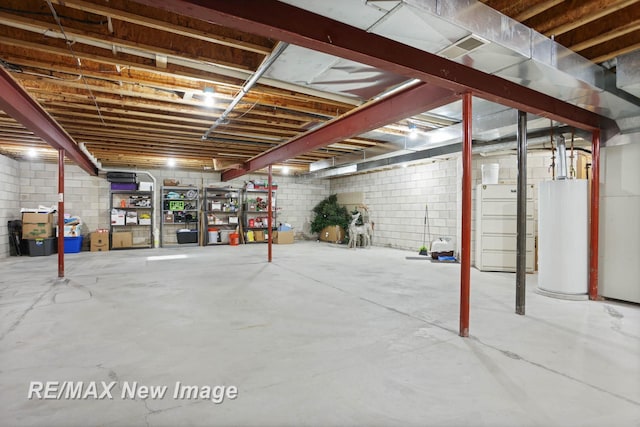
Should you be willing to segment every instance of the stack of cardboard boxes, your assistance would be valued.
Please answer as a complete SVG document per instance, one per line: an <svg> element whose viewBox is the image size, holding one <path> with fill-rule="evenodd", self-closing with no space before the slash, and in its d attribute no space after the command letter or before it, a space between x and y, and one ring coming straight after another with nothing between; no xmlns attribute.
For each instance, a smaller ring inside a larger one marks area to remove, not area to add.
<svg viewBox="0 0 640 427"><path fill-rule="evenodd" d="M22 217L22 238L28 241L29 252L30 256L37 256L50 255L56 252L56 240L53 233L53 227L54 221L52 213L23 212Z"/></svg>

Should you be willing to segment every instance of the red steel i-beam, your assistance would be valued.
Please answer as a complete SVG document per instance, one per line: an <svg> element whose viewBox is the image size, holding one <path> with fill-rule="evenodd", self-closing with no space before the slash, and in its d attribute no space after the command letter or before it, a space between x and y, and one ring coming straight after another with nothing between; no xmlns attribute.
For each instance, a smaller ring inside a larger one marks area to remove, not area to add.
<svg viewBox="0 0 640 427"><path fill-rule="evenodd" d="M462 180L462 224L461 247L460 323L459 328L459 335L462 337L469 337L470 286L471 249L472 195L471 197L472 177L472 94L468 92L463 95L463 129L462 162L463 171Z"/></svg>
<svg viewBox="0 0 640 427"><path fill-rule="evenodd" d="M59 148L58 153L58 234L57 242L58 256L58 278L64 278L64 166L65 150Z"/></svg>
<svg viewBox="0 0 640 427"><path fill-rule="evenodd" d="M600 152L600 130L595 130L592 135L592 173L590 209L591 216L590 221L590 232L589 293L589 300L598 300L598 277L599 233L599 198Z"/></svg>
<svg viewBox="0 0 640 427"><path fill-rule="evenodd" d="M614 121L582 108L510 81L387 38L276 0L134 0L142 4L234 29L280 41L369 65L395 74L417 79L459 93L470 91L478 97L523 111L552 119L583 130L591 131L600 128L616 133L617 127ZM293 157L292 153L301 154L298 148L305 147L306 141L295 145L297 150L285 151L286 144L271 151L268 159L260 157L245 163L241 169L223 173L222 180L229 180L274 163ZM324 145L308 144L307 152ZM345 139L354 135L346 133L339 139ZM391 118L381 125L394 122ZM400 119L409 117L407 112Z"/></svg>
<svg viewBox="0 0 640 427"><path fill-rule="evenodd" d="M222 175L222 180L227 181L253 171L264 168L271 164L286 160L308 152L381 127L398 120L448 104L459 99L458 95L447 89L424 83L419 84L389 96L379 101L368 104L331 121L323 126L293 139L287 143L277 147L246 162L243 169L225 171Z"/></svg>
<svg viewBox="0 0 640 427"><path fill-rule="evenodd" d="M617 128L614 121L587 110L508 80L473 68L387 38L277 0L135 0L135 2L224 26L362 63L390 72L426 82L461 93L472 91L474 96L590 131L603 127Z"/></svg>
<svg viewBox="0 0 640 427"><path fill-rule="evenodd" d="M91 175L97 176L98 172L96 167L86 154L82 152L75 142L66 132L11 76L4 68L0 67L0 109L12 117L30 131L57 150L64 150L66 156Z"/></svg>

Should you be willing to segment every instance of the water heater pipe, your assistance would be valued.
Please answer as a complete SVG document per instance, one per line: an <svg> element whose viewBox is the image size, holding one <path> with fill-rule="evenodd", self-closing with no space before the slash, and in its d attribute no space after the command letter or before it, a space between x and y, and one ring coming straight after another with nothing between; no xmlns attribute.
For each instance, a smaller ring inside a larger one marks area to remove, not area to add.
<svg viewBox="0 0 640 427"><path fill-rule="evenodd" d="M568 178L567 171L566 144L564 136L558 135L556 138L556 143L558 155L557 156L558 159L557 164L557 180L564 180Z"/></svg>

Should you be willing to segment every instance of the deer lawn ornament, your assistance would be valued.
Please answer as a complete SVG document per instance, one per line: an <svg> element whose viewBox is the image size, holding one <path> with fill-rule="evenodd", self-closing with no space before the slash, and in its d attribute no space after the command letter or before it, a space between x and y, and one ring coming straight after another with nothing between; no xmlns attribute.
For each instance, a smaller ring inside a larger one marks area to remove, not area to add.
<svg viewBox="0 0 640 427"><path fill-rule="evenodd" d="M357 222L361 214L359 212L352 215L352 220L349 226L349 248L356 248L361 235L363 239L362 247L366 247L371 246L371 241L372 227L370 223L366 223L362 225L356 225Z"/></svg>

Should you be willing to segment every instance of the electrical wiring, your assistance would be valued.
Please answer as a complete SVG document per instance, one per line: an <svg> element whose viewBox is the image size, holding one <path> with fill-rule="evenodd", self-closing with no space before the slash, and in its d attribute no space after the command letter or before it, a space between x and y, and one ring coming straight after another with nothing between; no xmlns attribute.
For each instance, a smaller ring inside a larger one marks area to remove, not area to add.
<svg viewBox="0 0 640 427"><path fill-rule="evenodd" d="M49 7L51 11L52 15L58 26L65 40L67 46L72 56L77 63L77 67L81 78L96 108L99 117L102 124L106 126L106 124L103 117L98 103L82 71L82 64L80 59L75 53L72 46L73 43L68 38L51 0L46 0Z"/></svg>

